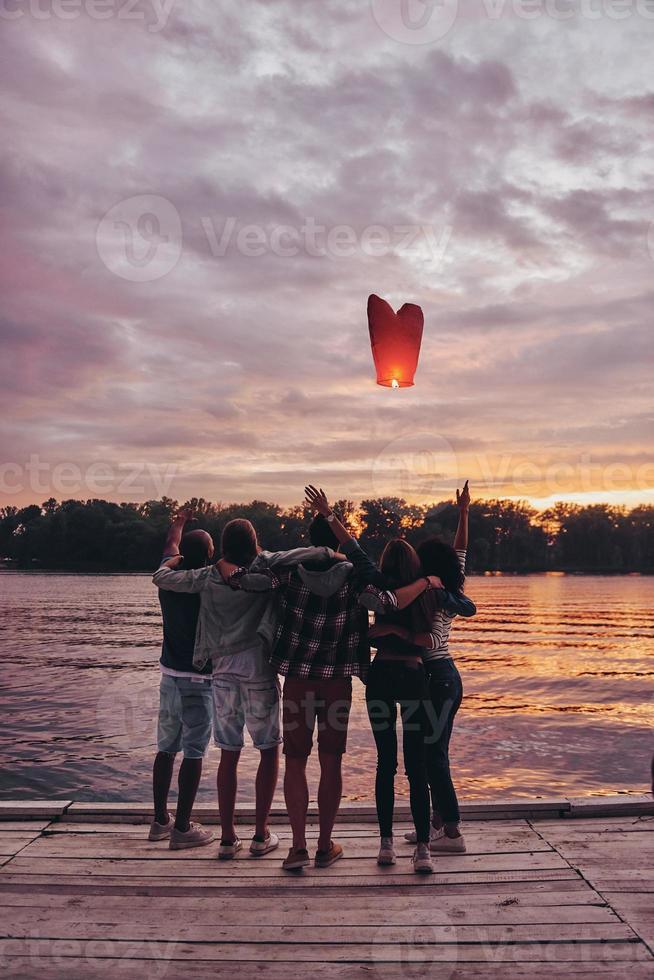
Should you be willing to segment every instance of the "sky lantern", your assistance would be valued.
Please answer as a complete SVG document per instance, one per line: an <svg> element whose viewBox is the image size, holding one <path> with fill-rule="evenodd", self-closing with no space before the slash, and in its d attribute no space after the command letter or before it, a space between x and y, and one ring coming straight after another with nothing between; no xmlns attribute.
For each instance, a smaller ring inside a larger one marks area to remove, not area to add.
<svg viewBox="0 0 654 980"><path fill-rule="evenodd" d="M424 319L422 310L418 305L406 303L396 313L388 303L373 293L368 299L368 321L373 357L377 374L377 384L392 388L413 387L415 372L417 368L423 330Z"/></svg>

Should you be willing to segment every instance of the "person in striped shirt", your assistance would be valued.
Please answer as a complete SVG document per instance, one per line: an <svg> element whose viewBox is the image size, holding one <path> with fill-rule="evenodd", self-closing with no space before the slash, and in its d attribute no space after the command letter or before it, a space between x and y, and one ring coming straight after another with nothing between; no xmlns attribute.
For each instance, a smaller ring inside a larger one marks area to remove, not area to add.
<svg viewBox="0 0 654 980"><path fill-rule="evenodd" d="M453 547L435 536L424 541L416 547L423 575L439 580L447 594L458 597L457 607L443 603L434 613L429 632L415 635L412 641L420 647L427 678L429 702L427 706L430 728L425 737L425 760L432 801L432 817L430 835L430 853L465 853L466 845L460 830L460 809L450 770L449 748L455 717L462 702L463 688L461 677L449 651L449 637L455 615L473 616L477 608L463 593L465 578L465 563L468 540L469 488L466 480L462 492L456 491L459 519ZM394 608L393 594L369 586L360 597L374 613L386 614ZM373 628L372 636L395 634L401 641L407 633L402 627L385 622L381 629ZM419 843L416 831L404 835L412 843Z"/></svg>
<svg viewBox="0 0 654 980"><path fill-rule="evenodd" d="M465 853L466 847L460 828L460 810L450 768L449 747L455 718L461 704L463 695L462 679L449 650L449 639L454 617L447 609L438 609L434 616L431 631L431 646L423 650L423 660L427 672L434 730L426 745L432 802L432 826L430 834L430 849L432 853ZM465 566L468 543L468 525L470 496L467 480L461 492L457 489L456 494L459 517L453 547L436 537L425 540L417 548L424 574L439 576L446 588L455 591L462 591L465 583Z"/></svg>

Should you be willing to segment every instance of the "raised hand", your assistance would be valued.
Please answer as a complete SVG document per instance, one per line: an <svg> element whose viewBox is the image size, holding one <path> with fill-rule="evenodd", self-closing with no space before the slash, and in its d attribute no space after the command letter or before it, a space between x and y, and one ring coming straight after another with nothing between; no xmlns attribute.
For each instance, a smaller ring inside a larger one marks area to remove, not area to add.
<svg viewBox="0 0 654 980"><path fill-rule="evenodd" d="M468 483L467 479L461 492L460 493L457 487L456 494L456 498L457 506L461 509L468 509L470 504L470 495Z"/></svg>
<svg viewBox="0 0 654 980"><path fill-rule="evenodd" d="M307 505L313 510L325 517L326 517L332 512L326 496L322 488L318 489L312 485L308 485L305 489L305 497Z"/></svg>

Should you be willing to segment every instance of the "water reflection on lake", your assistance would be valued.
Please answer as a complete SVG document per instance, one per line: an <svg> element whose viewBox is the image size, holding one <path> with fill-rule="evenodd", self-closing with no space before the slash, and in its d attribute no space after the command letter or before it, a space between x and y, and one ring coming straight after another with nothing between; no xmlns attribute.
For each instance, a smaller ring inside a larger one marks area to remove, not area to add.
<svg viewBox="0 0 654 980"><path fill-rule="evenodd" d="M453 765L463 799L645 790L652 747L654 655L654 578L541 576L469 578L467 590L480 607L476 619L454 625L451 647L464 679L465 697L453 738ZM3 762L0 790L3 797L148 800L158 701L160 618L156 592L147 575L70 575L0 571L0 650L3 666L0 694L0 750ZM360 682L354 681L355 698L345 768L345 798L368 801L374 794L374 752ZM252 800L257 753L248 745L242 755L239 799ZM201 798L213 801L213 777L219 750L211 748ZM398 781L398 794L407 795L404 778ZM312 799L316 789L315 766L312 762Z"/></svg>

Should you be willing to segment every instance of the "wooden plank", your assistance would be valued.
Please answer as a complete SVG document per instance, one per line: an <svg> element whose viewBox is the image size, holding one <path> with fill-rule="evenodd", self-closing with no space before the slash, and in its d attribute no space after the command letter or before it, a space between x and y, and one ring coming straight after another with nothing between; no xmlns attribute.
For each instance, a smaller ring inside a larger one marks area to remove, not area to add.
<svg viewBox="0 0 654 980"><path fill-rule="evenodd" d="M0 856L15 855L38 837L38 833L33 835L7 834L0 833Z"/></svg>
<svg viewBox="0 0 654 980"><path fill-rule="evenodd" d="M550 828L555 831L566 830L573 832L589 831L604 832L612 830L618 830L627 831L631 829L637 829L644 830L652 827L654 822L650 816L640 815L625 815L621 816L604 816L570 819L563 821L545 821L539 824L539 830L543 827Z"/></svg>
<svg viewBox="0 0 654 980"><path fill-rule="evenodd" d="M563 846L582 849L581 848L590 845L602 846L605 852L611 849L616 845L629 845L634 849L654 846L654 833L654 828L647 830L639 830L635 829L627 831L615 830L610 830L591 832L584 829L577 832L572 829L555 833L550 830L545 831L541 836L553 846L558 849Z"/></svg>
<svg viewBox="0 0 654 980"><path fill-rule="evenodd" d="M247 877L258 878L278 878L283 874L280 863L262 861L242 852L232 861L221 861L211 856L212 845L203 849L191 858L186 851L178 858L176 854L167 850L160 852L146 860L130 858L58 858L30 856L31 847L37 849L38 841L12 860L11 873L20 874L80 876L100 875L164 877L168 876L231 879ZM569 871L568 865L556 851L501 854L438 856L434 865L436 874L464 874L472 872L510 872ZM364 857L345 857L330 869L310 869L322 879L328 876L342 879L381 878L415 876L409 861L401 860L395 866L384 868L377 867L374 855Z"/></svg>
<svg viewBox="0 0 654 980"><path fill-rule="evenodd" d="M438 889L438 906L434 904L434 891L406 890L407 886L386 889L384 895L384 911L396 921L396 915L404 912L421 917L434 914L441 910L462 917L479 911L518 912L533 910L535 914L544 916L568 913L614 915L606 904L581 878L576 876L568 881L509 884L504 889L491 885L446 889ZM253 895L244 895L227 887L221 891L227 898L221 910L221 915L233 910L236 915L263 910L270 916L278 916L280 921L287 915L315 912L316 902L311 896L288 895L284 880L270 885L264 891L257 889ZM346 904L339 894L322 893L319 900L321 913L364 916L371 912L379 919L379 910L372 903L366 890L349 887L342 890L347 899ZM79 894L61 895L59 907L124 911L126 904L122 895L92 893L85 887ZM52 906L52 890L12 892L5 887L0 898L1 906ZM215 909L202 897L192 894L185 897L184 910L190 915L209 914L215 918ZM137 894L131 887L129 909L150 910L154 907L151 899ZM58 889L57 878L50 880L53 890Z"/></svg>
<svg viewBox="0 0 654 980"><path fill-rule="evenodd" d="M649 895L625 895L620 893L610 892L604 896L614 909L649 946L654 950L654 903Z"/></svg>
<svg viewBox="0 0 654 980"><path fill-rule="evenodd" d="M10 833L29 834L40 832L51 826L58 826L58 824L52 822L47 819L39 820L8 820L0 819L0 834Z"/></svg>
<svg viewBox="0 0 654 980"><path fill-rule="evenodd" d="M558 942L633 941L636 935L627 925L616 918L614 922L597 924L542 924L520 923L468 925L453 922L437 924L417 923L415 918L407 924L391 924L339 925L337 930L331 925L293 923L274 926L258 923L254 925L239 922L226 926L219 917L212 922L198 923L180 917L173 922L159 915L157 922L136 921L126 913L120 923L92 922L82 912L75 918L58 915L42 915L37 924L38 935L51 939L110 940L137 942L157 942L267 944L321 945L338 947L376 944L381 940L386 945L423 943L428 944L466 944ZM7 917L0 926L0 937L16 939L33 937L36 924L31 916L13 914Z"/></svg>
<svg viewBox="0 0 654 980"><path fill-rule="evenodd" d="M44 832L44 836L59 836L63 835L78 836L97 834L131 836L146 840L149 826L143 823L101 822L73 822L64 820L50 824ZM508 837L521 838L527 836L534 840L540 840L540 829L534 830L527 821L502 821L484 822L465 822L462 826L466 841L483 839L492 840ZM336 836L340 839L347 838L363 838L379 841L379 831L376 824L348 824L339 826ZM396 843L404 845L404 833L414 829L408 822L396 822L394 829ZM254 833L254 824L240 824L239 834L243 840L249 839ZM310 824L307 828L307 838L312 841L318 838L318 827ZM289 824L276 826L275 830L280 836L290 834ZM219 825L209 824L210 829L219 832Z"/></svg>
<svg viewBox="0 0 654 980"><path fill-rule="evenodd" d="M571 798L570 803L570 818L576 818L615 816L654 815L654 800L650 794L621 794L616 796L604 797L591 797Z"/></svg>
<svg viewBox="0 0 654 980"><path fill-rule="evenodd" d="M86 876L75 874L46 875L35 873L15 873L13 863L18 859L12 859L12 865L1 872L0 883L3 889L25 890L52 887L54 893L78 894L95 888L101 892L129 894L134 889L143 894L177 896L183 897L201 889L204 893L222 896L236 889L260 893L262 886L281 879L235 875L230 878L187 876L185 884L183 876L117 876L113 874ZM315 888L327 890L338 887L342 895L346 888L399 888L410 898L407 889L434 889L445 885L450 893L454 893L457 886L511 885L512 892L521 884L531 888L545 882L556 882L557 887L581 880L576 872L566 867L565 869L420 875L359 875L355 878L335 875L332 869L322 872L283 876L286 890Z"/></svg>
<svg viewBox="0 0 654 980"><path fill-rule="evenodd" d="M384 917L393 927L442 925L469 926L508 926L513 925L543 927L557 924L611 926L622 922L609 906L584 905L574 906L499 904L471 899L463 903L425 901L419 896L390 910L384 903ZM266 928L320 926L345 928L380 926L380 910L367 904L354 907L349 898L346 904L337 900L294 903L276 901L273 906L269 897L258 899L230 899L229 905L222 908L217 920L215 908L197 907L180 910L179 921L197 927L242 928L244 923L263 922ZM53 923L78 921L102 925L154 925L169 928L168 919L162 919L160 909L139 898L127 904L113 896L94 896L62 898L53 909L52 895L19 896L26 901L20 904L8 901L16 896L3 896L0 906L3 928L13 934L12 925L38 921L40 928Z"/></svg>
<svg viewBox="0 0 654 980"><path fill-rule="evenodd" d="M430 967L439 963L498 963L508 964L531 963L578 963L587 964L595 962L648 963L654 966L654 959L641 942L519 943L501 946L486 944L428 943L420 936L415 943L390 944L381 942L352 944L238 943L157 943L153 941L124 944L137 949L139 959L160 962L173 956L188 963L198 960L213 960L225 962L276 962L291 963L296 970L298 963L333 962L339 963L358 962L375 964L384 962L405 964L412 954L423 965ZM41 939L34 937L28 940L18 939L0 939L0 956L4 957L42 955L60 958L64 964L67 957L79 958L84 952L85 940ZM108 953L102 951L114 947L114 952L121 944L115 940L104 944L92 940L95 958L106 958Z"/></svg>
<svg viewBox="0 0 654 980"><path fill-rule="evenodd" d="M0 821L33 820L51 820L62 816L73 803L69 800L58 801L46 800L33 800L29 801L0 801Z"/></svg>
<svg viewBox="0 0 654 980"><path fill-rule="evenodd" d="M644 816L624 816L620 817L593 817L584 819L578 818L574 820L556 821L543 821L538 823L537 829L539 833L569 835L581 833L596 833L601 834L613 831L624 833L633 831L638 832L654 829L654 824L650 817Z"/></svg>
<svg viewBox="0 0 654 980"><path fill-rule="evenodd" d="M651 871L647 871L644 876L631 876L628 874L623 877L602 877L600 873L596 876L592 876L591 884L599 893L619 893L650 894L654 895L654 880Z"/></svg>
<svg viewBox="0 0 654 980"><path fill-rule="evenodd" d="M158 977L168 980L190 980L188 967L183 960L169 959L154 967L139 960L120 957L109 959L95 959L95 949L89 944L84 956L66 956L64 968L53 965L51 956L44 954L42 958L14 956L3 961L3 977L7 980L25 980L29 976L38 976L39 980L112 980L117 977L126 980L141 980ZM419 964L397 964L376 962L371 969L371 964L314 962L306 965L305 975L320 980L402 980L437 975L427 969L421 972ZM192 980L289 980L289 964L234 961L227 963L194 959ZM595 962L591 965L575 962L573 972L566 966L566 974L578 980L592 980L599 975L611 980L651 980L652 972L650 963ZM502 963L485 963L480 965L468 964L461 966L450 964L439 975L450 980L507 980L507 965ZM535 963L522 963L510 975L525 980L552 980L552 966Z"/></svg>
<svg viewBox="0 0 654 980"><path fill-rule="evenodd" d="M462 819L513 819L531 816L564 816L570 812L570 801L566 798L538 799L517 798L501 800L485 800L461 803ZM119 803L89 802L74 802L67 810L67 820L109 820L150 821L152 817L152 803L126 802ZM339 811L336 822L367 822L376 823L376 808L371 803L344 802ZM216 804L200 804L194 810L195 815L202 823L218 819ZM236 822L252 822L254 818L254 803L239 803L236 808ZM284 807L275 804L271 811L271 822L287 821L287 815ZM396 819L410 821L410 810L408 804L398 803L396 807ZM308 820L315 821L318 816L317 805L311 804L308 811Z"/></svg>
<svg viewBox="0 0 654 980"><path fill-rule="evenodd" d="M215 860L219 841L197 850L170 851L167 841L151 843L139 835L97 834L66 835L58 834L36 839L26 852L26 856L37 858L76 857L164 859L175 860L189 859L190 854L197 861ZM553 852L552 846L532 833L526 833L521 835L466 838L468 856L473 855L514 854ZM376 859L379 843L378 838L341 838L347 858ZM256 859L259 862L279 862L292 842L288 834L281 837L280 848ZM395 845L398 861L410 860L414 847L403 840L398 840ZM318 839L314 834L308 841L310 851L314 852ZM249 849L249 839L244 841L244 851Z"/></svg>

